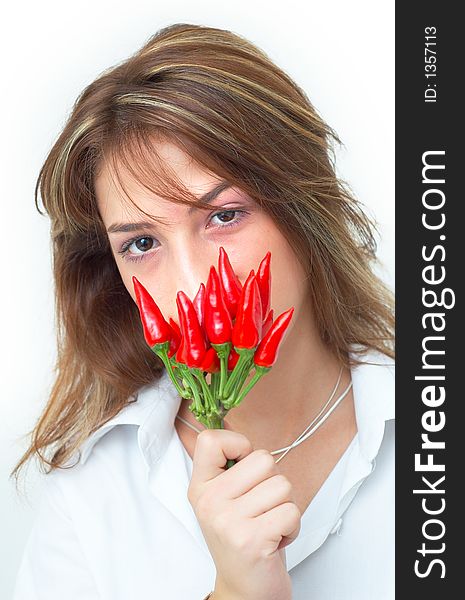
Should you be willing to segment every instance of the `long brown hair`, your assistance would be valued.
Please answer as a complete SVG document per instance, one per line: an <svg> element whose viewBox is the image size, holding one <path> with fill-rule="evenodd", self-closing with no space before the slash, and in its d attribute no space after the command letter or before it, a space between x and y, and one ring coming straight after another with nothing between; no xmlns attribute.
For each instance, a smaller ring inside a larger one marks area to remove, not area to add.
<svg viewBox="0 0 465 600"><path fill-rule="evenodd" d="M31 444L11 474L17 478L20 468L35 454L47 472L63 466L91 433L121 410L139 388L159 378L164 367L145 342L137 308L121 280L96 203L93 182L102 165L111 163L116 174L120 163L148 189L171 201L211 207L200 202L159 165L149 170L156 153L153 139L166 138L181 146L199 164L249 194L273 218L306 270L315 318L321 337L345 365L357 364L367 348L394 357L394 304L392 292L371 270L376 261L375 221L370 220L345 183L335 175L334 144L342 144L335 133L320 117L304 92L258 48L242 37L227 30L189 24L175 24L159 30L129 59L107 70L81 92L65 126L45 160L36 182L35 199L38 212L38 191L51 222L56 310L57 349L56 376L46 407L31 433ZM347 355L355 347L353 362Z"/></svg>

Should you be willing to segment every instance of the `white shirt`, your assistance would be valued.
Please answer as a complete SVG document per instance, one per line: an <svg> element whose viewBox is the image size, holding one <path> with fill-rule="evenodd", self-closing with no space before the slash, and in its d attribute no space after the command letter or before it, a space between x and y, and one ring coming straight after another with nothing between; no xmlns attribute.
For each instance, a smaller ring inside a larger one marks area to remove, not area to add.
<svg viewBox="0 0 465 600"><path fill-rule="evenodd" d="M93 433L81 447L80 462L72 468L55 470L45 477L40 507L26 545L17 577L14 600L201 600L214 586L216 572L214 563L187 495L193 463L181 442L173 423L182 399L165 371L161 380L139 390L138 399ZM286 549L287 568L293 582L293 600L390 600L394 598L394 362L381 354L370 352L363 360L377 365L364 364L352 369L353 393L358 432L302 516L300 534ZM77 454L69 464L77 462Z"/></svg>

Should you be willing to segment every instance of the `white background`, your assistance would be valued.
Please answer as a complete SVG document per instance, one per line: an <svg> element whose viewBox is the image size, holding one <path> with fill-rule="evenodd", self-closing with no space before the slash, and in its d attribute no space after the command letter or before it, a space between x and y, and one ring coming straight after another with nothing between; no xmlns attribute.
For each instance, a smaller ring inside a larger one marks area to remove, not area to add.
<svg viewBox="0 0 465 600"><path fill-rule="evenodd" d="M8 12L2 11L3 31L0 39L2 63L0 105L2 140L0 162L2 222L1 229L1 302L0 489L0 598L10 599L23 548L32 524L40 492L41 479L33 462L27 473L27 497L17 495L8 474L26 447L25 434L34 426L51 386L55 356L54 309L48 218L38 215L33 202L34 186L42 162L59 133L79 92L106 68L130 56L159 28L178 21L226 28L240 34L259 46L307 92L308 96L323 118L335 129L345 147L337 152L338 171L379 224L378 255L382 265L379 273L392 288L394 284L394 0L379 2L364 0L260 2L237 0L226 4L216 1L172 0L168 2L96 0L71 3L45 0L38 2L9 3Z"/></svg>

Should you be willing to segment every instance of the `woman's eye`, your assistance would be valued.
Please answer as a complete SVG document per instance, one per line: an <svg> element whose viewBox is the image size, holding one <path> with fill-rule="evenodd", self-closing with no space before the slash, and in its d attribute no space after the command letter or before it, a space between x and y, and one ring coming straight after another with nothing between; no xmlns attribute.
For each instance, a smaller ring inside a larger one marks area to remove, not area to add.
<svg viewBox="0 0 465 600"><path fill-rule="evenodd" d="M245 212L247 211L236 209L232 210L228 210L219 212L214 214L211 219L212 221L215 217L219 217L223 218L226 214L226 221L220 220L219 223L219 228L231 227L236 225L241 222L244 217ZM234 218L230 215L236 215L239 214L239 217Z"/></svg>
<svg viewBox="0 0 465 600"><path fill-rule="evenodd" d="M145 236L141 237L133 238L125 242L121 248L118 253L122 255L123 259L134 261L139 261L145 258L147 251L152 249L154 240L151 236ZM133 250L130 253L129 249L133 246Z"/></svg>
<svg viewBox="0 0 465 600"><path fill-rule="evenodd" d="M136 262L145 259L148 252L153 248L155 239L150 236L140 236L126 241L118 252L118 254L122 255L123 259ZM219 212L214 214L210 219L211 223L216 218L220 219L217 223L213 223L216 228L223 229L233 227L240 223L248 212L244 210L234 209Z"/></svg>

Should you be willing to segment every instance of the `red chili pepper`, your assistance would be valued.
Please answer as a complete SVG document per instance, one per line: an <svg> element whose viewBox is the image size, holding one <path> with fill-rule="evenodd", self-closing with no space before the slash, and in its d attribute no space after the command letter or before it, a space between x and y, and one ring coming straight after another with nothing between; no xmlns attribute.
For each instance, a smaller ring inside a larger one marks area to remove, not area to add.
<svg viewBox="0 0 465 600"><path fill-rule="evenodd" d="M231 348L228 357L228 370L231 371L233 370L237 363L240 355L233 349L235 348Z"/></svg>
<svg viewBox="0 0 465 600"><path fill-rule="evenodd" d="M242 289L242 285L239 280L232 267L227 254L223 247L220 246L218 264L218 272L221 284L223 296L227 307L230 313L231 319L234 319L236 316L241 295Z"/></svg>
<svg viewBox="0 0 465 600"><path fill-rule="evenodd" d="M183 336L181 336L181 340L179 345L175 354L175 359L176 361L185 365L187 364L186 351L186 347L185 340Z"/></svg>
<svg viewBox="0 0 465 600"><path fill-rule="evenodd" d="M202 282L196 295L193 301L194 306L198 317L199 323L202 327L204 324L205 298L205 286L203 282Z"/></svg>
<svg viewBox="0 0 465 600"><path fill-rule="evenodd" d="M232 333L232 343L235 348L243 348L252 349L256 347L261 337L262 329L262 312L259 288L254 275L254 270L252 269L245 283L242 291L235 322Z"/></svg>
<svg viewBox="0 0 465 600"><path fill-rule="evenodd" d="M188 347L187 349L186 337L182 333L181 329L180 327L181 335L180 343L176 351L175 360L178 362L187 365L188 360L187 353ZM179 319L181 324L185 320L184 313L181 313L178 305L178 311ZM184 328L185 330L185 325Z"/></svg>
<svg viewBox="0 0 465 600"><path fill-rule="evenodd" d="M175 353L179 347L181 341L182 335L178 324L170 317L169 322L172 329L172 337L169 348L168 353L168 357L171 358Z"/></svg>
<svg viewBox="0 0 465 600"><path fill-rule="evenodd" d="M200 367L201 370L207 372L212 373L220 371L220 361L217 354L216 350L211 346L207 351Z"/></svg>
<svg viewBox="0 0 465 600"><path fill-rule="evenodd" d="M263 321L262 332L262 338L266 335L270 328L273 322L273 309L270 309L266 318L264 322Z"/></svg>
<svg viewBox="0 0 465 600"><path fill-rule="evenodd" d="M173 328L174 332L177 337L180 340L182 336L180 327L179 326L177 322L171 317L169 319L169 323L172 328Z"/></svg>
<svg viewBox="0 0 465 600"><path fill-rule="evenodd" d="M268 311L269 307L271 291L271 276L270 267L271 253L269 250L262 260L259 266L256 277L257 283L260 291L260 295L262 304L263 318L264 318Z"/></svg>
<svg viewBox="0 0 465 600"><path fill-rule="evenodd" d="M169 324L164 318L158 306L145 287L133 275L132 279L137 302L143 327L144 335L147 344L152 348L154 345L170 341L172 337L172 330Z"/></svg>
<svg viewBox="0 0 465 600"><path fill-rule="evenodd" d="M211 344L223 344L231 341L232 326L232 320L230 314L223 297L218 275L214 266L211 266L207 283L205 296L204 328Z"/></svg>
<svg viewBox="0 0 465 600"><path fill-rule="evenodd" d="M204 332L199 323L196 311L189 297L182 291L178 291L176 298L182 336L180 358L184 359L178 362L183 362L189 367L199 368L207 351L207 345Z"/></svg>
<svg viewBox="0 0 465 600"><path fill-rule="evenodd" d="M254 364L261 367L269 368L274 364L277 359L279 347L294 312L294 307L291 307L280 315L276 319L267 334L263 337L254 354Z"/></svg>

